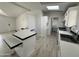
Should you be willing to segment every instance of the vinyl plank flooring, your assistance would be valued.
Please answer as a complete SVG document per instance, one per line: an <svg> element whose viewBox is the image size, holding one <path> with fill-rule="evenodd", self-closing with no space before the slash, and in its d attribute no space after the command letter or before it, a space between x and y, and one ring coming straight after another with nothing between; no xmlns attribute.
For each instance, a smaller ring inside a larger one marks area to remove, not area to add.
<svg viewBox="0 0 79 59"><path fill-rule="evenodd" d="M36 46L35 50L32 55L34 57L57 57L58 55L58 51L57 38L57 34L53 33L53 34L49 36L47 35L43 37L40 37L39 40L36 41Z"/></svg>

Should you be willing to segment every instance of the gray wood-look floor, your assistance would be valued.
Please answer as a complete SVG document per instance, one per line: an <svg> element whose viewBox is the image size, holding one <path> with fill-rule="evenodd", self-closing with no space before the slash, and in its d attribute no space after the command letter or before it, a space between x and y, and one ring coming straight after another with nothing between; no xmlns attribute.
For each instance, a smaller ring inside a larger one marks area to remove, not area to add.
<svg viewBox="0 0 79 59"><path fill-rule="evenodd" d="M57 57L58 56L59 48L57 44L57 34L56 33L52 33L52 35L46 35L42 37L38 38L38 40L36 40L36 45L35 50L31 56L34 57Z"/></svg>
<svg viewBox="0 0 79 59"><path fill-rule="evenodd" d="M57 57L58 55L59 47L58 49L57 40L57 34L56 33L52 33L52 35L46 35L45 33L45 35L38 38L37 37L35 49L33 53L32 52L31 57ZM16 54L18 53L15 53L12 55L7 56L9 55L6 56L5 54L3 57L20 57Z"/></svg>

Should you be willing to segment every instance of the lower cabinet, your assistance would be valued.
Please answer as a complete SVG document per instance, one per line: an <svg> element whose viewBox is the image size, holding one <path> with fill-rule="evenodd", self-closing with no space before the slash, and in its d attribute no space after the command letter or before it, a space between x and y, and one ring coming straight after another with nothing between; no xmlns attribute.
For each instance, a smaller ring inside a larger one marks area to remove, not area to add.
<svg viewBox="0 0 79 59"><path fill-rule="evenodd" d="M15 49L16 53L21 57L27 57L31 56L32 52L34 51L36 39L36 36L33 36L27 39L23 40L23 44L19 46L16 48Z"/></svg>
<svg viewBox="0 0 79 59"><path fill-rule="evenodd" d="M60 45L61 53L60 57L79 57L79 45L77 44L72 43L63 41L60 41Z"/></svg>

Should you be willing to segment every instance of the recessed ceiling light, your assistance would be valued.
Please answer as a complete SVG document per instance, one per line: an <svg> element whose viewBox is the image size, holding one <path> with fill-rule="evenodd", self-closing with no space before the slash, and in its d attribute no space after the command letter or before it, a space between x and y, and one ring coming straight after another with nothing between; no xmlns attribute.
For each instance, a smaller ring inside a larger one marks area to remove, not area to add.
<svg viewBox="0 0 79 59"><path fill-rule="evenodd" d="M59 5L54 5L56 6L47 6L47 9L50 10L59 10Z"/></svg>

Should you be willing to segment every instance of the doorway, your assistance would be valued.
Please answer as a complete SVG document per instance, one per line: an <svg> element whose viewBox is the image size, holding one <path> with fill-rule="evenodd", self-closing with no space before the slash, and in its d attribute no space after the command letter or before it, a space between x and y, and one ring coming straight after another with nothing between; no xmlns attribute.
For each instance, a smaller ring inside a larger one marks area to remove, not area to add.
<svg viewBox="0 0 79 59"><path fill-rule="evenodd" d="M52 30L50 31L54 32L58 32L57 31L59 24L59 18L57 17L52 17L51 20L51 24Z"/></svg>

